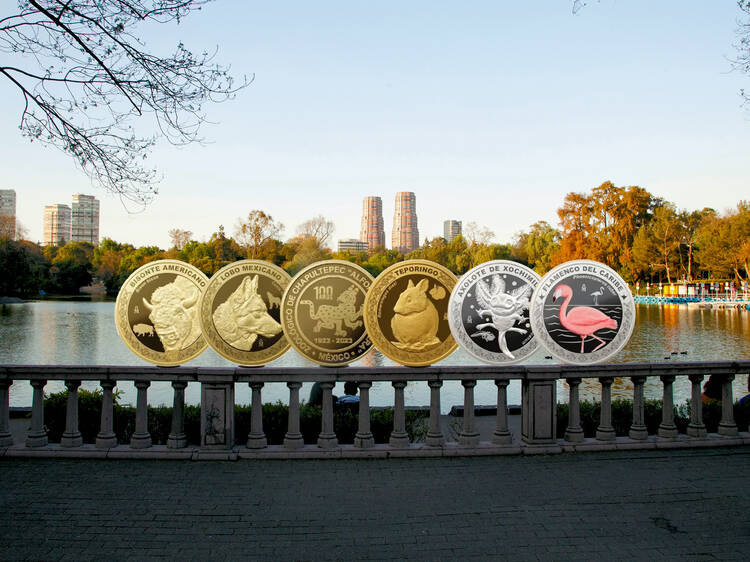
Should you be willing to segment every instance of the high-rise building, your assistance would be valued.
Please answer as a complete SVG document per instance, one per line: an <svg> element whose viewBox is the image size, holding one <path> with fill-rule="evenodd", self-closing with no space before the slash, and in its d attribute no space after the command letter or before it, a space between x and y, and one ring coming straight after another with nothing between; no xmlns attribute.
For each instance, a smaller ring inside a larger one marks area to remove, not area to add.
<svg viewBox="0 0 750 562"><path fill-rule="evenodd" d="M380 197L374 196L366 196L363 201L363 206L361 223L360 240L366 243L370 251L374 251L379 246L385 247L385 235L382 208L382 201Z"/></svg>
<svg viewBox="0 0 750 562"><path fill-rule="evenodd" d="M44 245L56 245L61 246L67 244L71 238L71 208L63 204L45 205L44 212L44 236L43 241Z"/></svg>
<svg viewBox="0 0 750 562"><path fill-rule="evenodd" d="M99 240L99 233L100 201L93 196L80 194L73 195L72 206L71 237L71 241L82 241L89 242L95 246L98 246Z"/></svg>
<svg viewBox="0 0 750 562"><path fill-rule="evenodd" d="M366 252L368 249L368 243L357 239L345 239L338 241L338 252L347 252L351 253Z"/></svg>
<svg viewBox="0 0 750 562"><path fill-rule="evenodd" d="M14 189L2 189L0 192L0 237L7 237L15 240L16 228L16 194Z"/></svg>
<svg viewBox="0 0 750 562"><path fill-rule="evenodd" d="M392 248L404 254L410 252L419 248L419 236L417 223L416 204L416 195L412 192L399 192L396 194L392 236Z"/></svg>
<svg viewBox="0 0 750 562"><path fill-rule="evenodd" d="M444 233L443 238L448 242L452 241L454 238L462 233L462 225L461 221L451 220L447 220L443 223Z"/></svg>

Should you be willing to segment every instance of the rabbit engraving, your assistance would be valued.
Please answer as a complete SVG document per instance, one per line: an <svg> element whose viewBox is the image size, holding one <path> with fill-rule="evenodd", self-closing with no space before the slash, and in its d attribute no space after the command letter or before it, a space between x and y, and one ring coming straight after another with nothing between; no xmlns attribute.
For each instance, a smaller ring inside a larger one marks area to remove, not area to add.
<svg viewBox="0 0 750 562"><path fill-rule="evenodd" d="M395 314L391 320L391 327L397 341L392 342L397 348L415 351L423 350L441 342L436 336L438 330L439 316L437 309L428 297L427 292L429 283L428 279L423 279L415 285L410 279L407 288L400 294L394 309Z"/></svg>

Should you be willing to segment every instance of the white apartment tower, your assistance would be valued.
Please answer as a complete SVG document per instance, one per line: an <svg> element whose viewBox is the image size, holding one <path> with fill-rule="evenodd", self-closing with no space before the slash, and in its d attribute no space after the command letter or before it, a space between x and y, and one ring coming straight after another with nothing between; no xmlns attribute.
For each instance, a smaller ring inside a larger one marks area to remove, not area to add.
<svg viewBox="0 0 750 562"><path fill-rule="evenodd" d="M73 195L72 206L71 240L79 242L89 242L95 246L98 246L99 240L99 230L100 204L99 200L89 195L78 194Z"/></svg>
<svg viewBox="0 0 750 562"><path fill-rule="evenodd" d="M11 239L15 239L16 229L16 192L12 189L0 189L0 237L7 237Z"/></svg>
<svg viewBox="0 0 750 562"><path fill-rule="evenodd" d="M61 246L66 244L70 241L71 235L71 208L63 204L45 205L44 212L44 224L43 245L56 245Z"/></svg>

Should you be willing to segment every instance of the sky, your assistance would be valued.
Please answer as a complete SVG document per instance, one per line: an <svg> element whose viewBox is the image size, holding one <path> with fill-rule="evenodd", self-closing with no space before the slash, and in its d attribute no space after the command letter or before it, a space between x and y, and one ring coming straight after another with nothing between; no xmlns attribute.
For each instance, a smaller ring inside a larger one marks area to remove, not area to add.
<svg viewBox="0 0 750 562"><path fill-rule="evenodd" d="M218 0L176 25L145 28L146 44L164 53L180 41L195 52L219 46L218 61L231 66L233 75L255 77L231 102L205 107L212 123L201 130L210 143L179 148L162 141L149 157L162 178L157 199L138 213L90 182L68 155L23 138L18 129L22 101L15 89L0 81L0 188L16 189L18 218L34 241L42 239L44 205L70 202L74 192L94 195L101 200L100 234L121 242L168 247L171 227L193 231L195 240L208 240L221 224L231 234L239 218L259 208L284 225L283 240L294 236L298 225L319 214L335 222L334 240L359 237L362 198L373 194L382 197L387 246L390 242L395 194L402 190L415 192L421 240L442 235L443 220L453 219L489 228L503 244L540 219L558 225L556 212L567 192L586 192L608 180L619 186L638 185L686 210L710 207L723 211L750 197L750 108L742 108L741 88L750 89L750 78L730 68L740 13L734 0L698 1L600 0L573 14L571 1L536 2L504 1L263 2Z"/></svg>

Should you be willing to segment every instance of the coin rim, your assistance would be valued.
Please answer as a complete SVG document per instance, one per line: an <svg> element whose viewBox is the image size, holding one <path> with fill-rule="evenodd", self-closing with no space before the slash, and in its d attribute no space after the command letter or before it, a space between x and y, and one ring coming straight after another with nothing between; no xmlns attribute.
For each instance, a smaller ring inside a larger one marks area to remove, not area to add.
<svg viewBox="0 0 750 562"><path fill-rule="evenodd" d="M204 352L208 346L206 339L203 334L202 324L199 317L199 324L201 324L201 333L197 341L187 347L175 352L160 352L152 350L140 342L132 332L132 327L127 322L127 307L133 294L128 288L129 281L140 272L156 265L169 264L177 265L192 269L206 280L206 287L210 280L201 270L189 263L172 259L164 259L146 263L131 273L122 286L118 294L115 305L115 324L118 334L130 351L140 358L150 363L162 366L175 366L184 364L194 359ZM137 347L142 347L148 350L148 353L161 355L180 356L173 360L158 360L147 356L144 352L140 351ZM196 348L193 352L187 353L183 358L180 354L196 345L198 340L203 340L203 345ZM204 291L198 286L200 294L198 306ZM167 273L174 273L182 275L178 272L158 272L158 274ZM120 309L124 306L124 314ZM200 307L197 312L200 314ZM135 344L130 340L134 340Z"/></svg>
<svg viewBox="0 0 750 562"><path fill-rule="evenodd" d="M552 269L543 276L533 294L530 309L530 314L532 329L542 345L552 356L565 363L577 365L585 365L601 363L609 359L621 351L628 343L634 330L636 313L634 300L629 286L619 274L607 265L593 260L572 260L559 265ZM544 326L544 301L549 293L549 289L541 300L541 305L537 305L538 297L542 292L542 288L547 278L552 276L559 270L576 264L583 265L591 265L603 268L620 280L630 296L628 304L621 301L623 313L620 329L616 337L610 342L616 344L604 352L598 351L585 354L574 354L553 341ZM578 359L583 357L591 359Z"/></svg>
<svg viewBox="0 0 750 562"><path fill-rule="evenodd" d="M287 296L298 277L314 268L329 265L341 265L350 267L367 276L370 280L370 288L371 288L375 280L367 270L355 263L344 260L333 259L331 260L323 260L315 262L305 267L293 276L282 297L281 310L282 325L285 335L287 334L285 318L286 317L285 310L287 307ZM349 360L340 362L327 362L318 360L311 357L297 346L292 337L287 336L290 345L303 357L318 365L326 367L343 367L361 359L371 353L373 349L373 344L368 332L365 327L363 335L353 347L359 346L361 342L366 340L370 342L368 349L361 354ZM363 304L363 308L369 293L369 289L365 291L365 300ZM337 353L332 351L329 353ZM299 330L298 326L295 327Z"/></svg>
<svg viewBox="0 0 750 562"><path fill-rule="evenodd" d="M220 269L212 275L200 300L200 318L203 335L208 344L216 353L239 366L262 366L282 356L288 350L290 346L282 325L282 338L265 350L245 351L234 348L223 339L215 328L213 320L213 310L214 300L209 301L225 283L239 276L252 275L253 272L242 271L225 279L221 279L220 273L235 267L246 265L267 267L280 273L286 284L281 283L281 297L292 278L285 270L275 264L264 260L246 259L230 263ZM236 355L225 353L214 340L218 340L235 350ZM275 283L277 281L269 276L265 276ZM264 275L263 272L257 271L255 275ZM209 306L208 310L204 310L204 306ZM209 294L216 287L213 295ZM278 311L281 315L281 306ZM250 359L255 356L258 359Z"/></svg>
<svg viewBox="0 0 750 562"><path fill-rule="evenodd" d="M459 346L473 357L485 363L495 365L507 365L519 363L532 355L540 347L536 335L530 327L532 338L524 345L513 352L523 351L524 355L514 359L508 358L503 352L492 352L478 346L470 337L463 322L461 310L465 298L458 301L457 293L462 279L459 279L450 296L448 318L452 333ZM533 286L532 296L542 277L534 270L520 263L509 260L492 260L478 265L466 272L460 277L469 276L475 272L492 265L506 265L521 268L536 278L536 282ZM486 279L491 273L485 276L479 277L473 286L480 281ZM482 355L486 354L499 358L495 360ZM531 305L529 303L529 323L531 327L530 309Z"/></svg>
<svg viewBox="0 0 750 562"><path fill-rule="evenodd" d="M455 351L458 346L451 330L448 336L436 350L445 345L450 339L454 343L433 359L416 361L410 361L399 356L404 353L410 353L399 349L388 341L384 336L377 321L377 305L381 294L375 295L375 286L389 285L390 281L385 280L397 270L407 265L422 265L436 268L453 281L453 287L449 287L443 280L438 279L451 294L457 283L457 278L449 269L433 261L424 259L410 259L393 264L380 273L372 284L365 300L364 313L365 327L374 347L388 358L404 366L415 367L429 366L443 360ZM448 303L447 313L450 318Z"/></svg>

